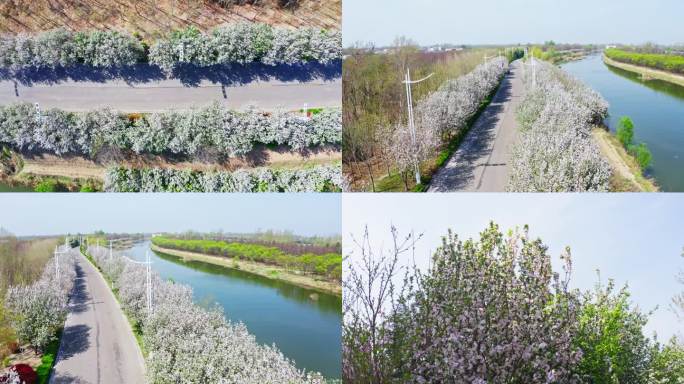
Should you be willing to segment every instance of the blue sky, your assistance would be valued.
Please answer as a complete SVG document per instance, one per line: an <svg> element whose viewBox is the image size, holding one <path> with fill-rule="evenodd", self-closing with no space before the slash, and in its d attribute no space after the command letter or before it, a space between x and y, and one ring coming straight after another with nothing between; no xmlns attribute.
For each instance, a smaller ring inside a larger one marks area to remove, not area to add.
<svg viewBox="0 0 684 384"><path fill-rule="evenodd" d="M19 236L89 232L102 229L107 232L178 232L187 230L204 231L223 230L227 232L253 232L259 229L288 230L301 235L332 235L341 233L340 194L134 194L0 194L0 226Z"/></svg>
<svg viewBox="0 0 684 384"><path fill-rule="evenodd" d="M372 42L378 45L390 45L396 36L406 36L423 45L439 43L470 44L501 44L537 42L552 40L557 42L596 43L618 42L639 44L650 41L666 44L684 42L684 3L680 0L493 0L483 1L446 0L343 0L343 39L345 47L357 42Z"/></svg>
<svg viewBox="0 0 684 384"><path fill-rule="evenodd" d="M547 244L557 270L561 264L559 258L561 251L567 246L571 246L574 271L571 284L574 288L591 289L597 280L596 270L600 269L602 281L612 277L620 287L628 282L633 301L645 311L656 309L646 328L649 336L656 330L661 341L684 330L684 325L669 308L672 296L684 289L675 279L676 271L684 268L684 259L681 255L684 244L684 195L679 194L473 194L460 193L454 194L415 195L405 194L344 194L343 199L343 245L346 256L353 248L350 233L359 238L367 224L375 247L390 246L389 228L393 223L403 235L412 231L425 234L417 245L415 259L418 266L424 268L449 227L462 238L477 237L492 219L504 230L529 224L531 237L540 238ZM412 264L406 257L404 265Z"/></svg>

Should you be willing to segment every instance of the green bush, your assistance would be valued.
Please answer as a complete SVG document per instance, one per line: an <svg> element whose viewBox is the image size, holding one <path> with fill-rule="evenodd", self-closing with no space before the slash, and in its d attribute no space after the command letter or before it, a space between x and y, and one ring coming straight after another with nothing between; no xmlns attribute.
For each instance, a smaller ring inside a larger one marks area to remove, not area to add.
<svg viewBox="0 0 684 384"><path fill-rule="evenodd" d="M585 293L579 318L579 331L574 343L583 351L581 360L577 367L579 376L591 379L592 383L631 383L635 384L648 382L646 376L650 362L650 355L652 348L650 340L643 335L642 330L648 320L648 315L640 312L638 308L631 308L629 300L629 294L626 287L616 292L612 281L605 287L598 285L594 291Z"/></svg>
<svg viewBox="0 0 684 384"><path fill-rule="evenodd" d="M650 151L647 147L645 143L642 143L635 147L633 152L638 164L643 171L650 166L652 159L652 155Z"/></svg>
<svg viewBox="0 0 684 384"><path fill-rule="evenodd" d="M620 120L617 128L616 135L617 138L622 144L625 148L629 147L632 143L634 135L634 125L632 120L628 116L623 116Z"/></svg>
<svg viewBox="0 0 684 384"><path fill-rule="evenodd" d="M613 60L625 63L643 66L684 75L684 56L679 55L657 54L648 54L628 51L617 49L606 49L604 52L607 57Z"/></svg>
<svg viewBox="0 0 684 384"><path fill-rule="evenodd" d="M67 190L65 186L57 180L53 179L48 179L41 181L37 184L35 188L35 192L64 192Z"/></svg>

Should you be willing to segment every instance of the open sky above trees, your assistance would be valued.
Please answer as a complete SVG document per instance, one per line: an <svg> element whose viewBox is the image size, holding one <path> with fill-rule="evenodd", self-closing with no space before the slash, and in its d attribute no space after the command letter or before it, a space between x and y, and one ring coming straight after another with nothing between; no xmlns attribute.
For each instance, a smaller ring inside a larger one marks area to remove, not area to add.
<svg viewBox="0 0 684 384"><path fill-rule="evenodd" d="M370 2L363 0L344 0L343 5L343 45L347 47L357 42L372 42L377 46L390 45L397 36L408 36L421 45L444 43L463 44L484 44L539 43L549 40L570 43L605 43L616 42L628 44L638 44L650 41L662 44L684 43L684 26L681 22L681 16L684 12L684 3L677 0L654 0L647 2L640 0L608 0L604 1L586 0L521 0L465 1L441 0L418 1L412 0L379 0Z"/></svg>
<svg viewBox="0 0 684 384"><path fill-rule="evenodd" d="M96 230L118 233L159 232L180 232L189 230L204 232L221 230L236 233L248 233L260 230L290 231L301 236L317 235L321 236L338 235L340 231L340 194L265 194L261 196L246 194L84 194L75 195L63 194L31 195L16 194L0 198L0 226L18 236L75 233L91 233Z"/></svg>
<svg viewBox="0 0 684 384"><path fill-rule="evenodd" d="M572 287L584 290L592 288L597 281L596 269L600 270L603 284L611 277L619 288L628 282L632 300L645 312L656 309L645 328L648 336L657 331L659 341L667 341L671 336L682 333L682 324L670 309L672 298L682 289L675 279L676 272L684 267L684 258L680 257L684 244L681 230L684 226L684 201L673 195L573 195L569 194L537 195L532 200L528 194L501 194L492 199L492 194L437 195L427 199L412 195L390 195L374 196L347 194L343 197L343 241L344 257L354 248L350 234L360 240L367 224L374 250L390 248L390 226L395 225L402 236L413 231L424 236L416 245L415 262L422 269L427 268L433 251L441 244L441 239L450 227L462 239L478 236L493 219L505 233L508 229L530 225L530 238L540 238L548 247L556 271L561 271L560 255L565 246L571 246L573 266ZM413 265L408 256L401 261L406 265ZM396 279L396 285L401 286L403 272Z"/></svg>

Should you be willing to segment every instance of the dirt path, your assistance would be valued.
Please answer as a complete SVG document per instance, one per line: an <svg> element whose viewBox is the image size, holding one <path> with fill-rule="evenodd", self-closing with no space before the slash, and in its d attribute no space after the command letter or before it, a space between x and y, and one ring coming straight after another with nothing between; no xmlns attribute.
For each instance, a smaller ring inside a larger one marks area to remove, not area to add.
<svg viewBox="0 0 684 384"><path fill-rule="evenodd" d="M323 147L304 155L294 152L269 149L259 150L242 159L232 159L228 162L219 163L192 161L170 162L159 156L133 156L117 162L112 161L110 165L122 164L127 166L184 169L191 169L199 171L204 171L220 169L230 171L241 168L250 168L263 166L289 168L296 168L309 165L321 165L341 161L341 152L333 147ZM37 156L23 158L24 165L20 174L30 174L44 176L57 176L82 179L92 179L103 180L109 163L100 163L83 157L75 156L64 158L53 155L46 154Z"/></svg>
<svg viewBox="0 0 684 384"><path fill-rule="evenodd" d="M469 132L459 148L443 167L435 174L428 190L430 192L470 191L504 192L508 179L508 164L518 132L518 126L515 116L515 110L520 101L524 91L521 77L522 65L518 60L511 64L510 73L504 79L492 101L475 123Z"/></svg>
<svg viewBox="0 0 684 384"><path fill-rule="evenodd" d="M654 192L659 189L651 182L640 175L635 174L634 168L627 164L625 157L628 156L623 149L615 146L610 139L610 133L601 127L592 128L592 135L600 150L604 157L609 163L614 173L623 184L628 183L630 187L629 190L639 192Z"/></svg>

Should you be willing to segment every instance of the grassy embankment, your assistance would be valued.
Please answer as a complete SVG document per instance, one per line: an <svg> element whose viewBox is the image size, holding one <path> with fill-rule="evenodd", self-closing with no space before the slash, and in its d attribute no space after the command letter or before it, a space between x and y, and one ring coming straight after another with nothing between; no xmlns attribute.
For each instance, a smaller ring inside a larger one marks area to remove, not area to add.
<svg viewBox="0 0 684 384"><path fill-rule="evenodd" d="M609 162L613 170L613 174L610 182L611 192L657 192L659 188L652 179L644 177L641 168L635 159L624 147L619 141L616 136L609 131L604 127L596 127L592 130L592 134L606 160Z"/></svg>
<svg viewBox="0 0 684 384"><path fill-rule="evenodd" d="M298 286L340 296L342 291L340 282L342 256L338 254L328 254L316 255L312 254L296 255L287 254L277 248L257 244L231 243L221 241L203 240L187 240L175 239L158 236L153 238L151 246L152 250L181 258L185 260L195 260L247 272L267 278L286 282Z"/></svg>
<svg viewBox="0 0 684 384"><path fill-rule="evenodd" d="M10 317L22 314L12 314L4 307L3 302L8 286L30 284L39 278L48 260L52 257L55 247L62 241L56 238L44 239L23 240L0 233L0 284L0 368L13 364L26 363L36 370L39 384L47 383L58 349L62 330L57 331L56 338L40 353L34 353L29 349L24 353L15 354L13 350L17 344L16 336L11 326Z"/></svg>
<svg viewBox="0 0 684 384"><path fill-rule="evenodd" d="M611 49L607 49L604 53L603 57L603 61L608 65L641 75L642 79L646 80L653 79L658 79L682 86L684 86L684 69L675 70L677 67L677 63L681 61L680 65L684 68L684 57L673 55L640 54ZM645 56L648 59L640 59Z"/></svg>

